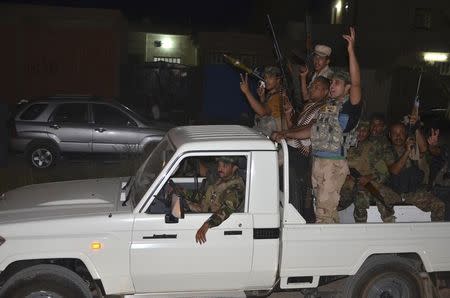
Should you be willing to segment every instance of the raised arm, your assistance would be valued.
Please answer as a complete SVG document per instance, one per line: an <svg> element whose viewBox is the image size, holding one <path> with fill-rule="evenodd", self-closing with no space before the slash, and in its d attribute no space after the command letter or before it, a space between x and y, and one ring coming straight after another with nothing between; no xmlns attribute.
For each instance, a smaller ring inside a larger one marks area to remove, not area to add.
<svg viewBox="0 0 450 298"><path fill-rule="evenodd" d="M349 58L349 69L351 81L350 97L350 101L352 105L358 105L361 100L361 91L360 72L360 68L356 56L354 46L355 48L355 42L356 36L354 28L350 26L350 35L343 35L343 37L348 43L347 47Z"/></svg>
<svg viewBox="0 0 450 298"><path fill-rule="evenodd" d="M415 136L416 140L419 150L421 156L428 150L427 141L425 137L420 129L416 129L415 132ZM419 120L419 118L418 117L414 115L410 115L410 125L413 125L411 126L416 127L416 125Z"/></svg>
<svg viewBox="0 0 450 298"><path fill-rule="evenodd" d="M307 84L306 79L309 71L307 67L305 66L300 68L299 76L300 78L301 89L303 101L308 101L309 99L308 91L307 88Z"/></svg>
<svg viewBox="0 0 450 298"><path fill-rule="evenodd" d="M271 113L270 109L264 105L258 100L254 97L250 90L248 82L248 76L246 73L244 77L241 73L241 77L240 88L246 97L250 105L254 111L257 115L262 116L270 115Z"/></svg>
<svg viewBox="0 0 450 298"><path fill-rule="evenodd" d="M431 134L429 138L427 140L429 146L429 150L431 154L435 156L439 156L441 153L441 152L438 141L439 139L439 129L436 129L436 130L432 128L431 130Z"/></svg>

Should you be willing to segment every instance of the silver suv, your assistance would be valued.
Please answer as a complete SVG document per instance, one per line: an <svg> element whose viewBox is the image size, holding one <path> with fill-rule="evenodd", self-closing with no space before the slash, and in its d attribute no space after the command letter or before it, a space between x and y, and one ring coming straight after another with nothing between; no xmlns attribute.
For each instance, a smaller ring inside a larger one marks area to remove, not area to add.
<svg viewBox="0 0 450 298"><path fill-rule="evenodd" d="M92 153L149 153L163 137L171 126L158 126L143 118L125 106L115 102L109 102L93 97L60 96L47 98L43 100L35 101L24 106L15 116L11 146L13 150L25 152L26 157L34 168L47 168L54 164L59 157L61 153L73 152Z"/></svg>

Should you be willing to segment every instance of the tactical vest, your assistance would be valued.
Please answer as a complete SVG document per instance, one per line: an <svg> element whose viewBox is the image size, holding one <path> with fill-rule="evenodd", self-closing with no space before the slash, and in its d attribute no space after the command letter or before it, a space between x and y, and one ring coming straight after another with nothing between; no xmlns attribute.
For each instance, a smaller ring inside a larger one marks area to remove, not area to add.
<svg viewBox="0 0 450 298"><path fill-rule="evenodd" d="M311 139L313 151L320 151L336 153L345 157L349 148L357 144L357 134L356 132L357 124L350 132L344 133L339 122L339 114L342 110L343 104L348 98L343 101L335 100L331 100L321 108L317 121L311 128Z"/></svg>
<svg viewBox="0 0 450 298"><path fill-rule="evenodd" d="M223 206L224 193L228 191L236 191L239 193L244 192L245 188L242 178L236 175L229 180L224 182L217 182L207 188L205 195L202 201L202 206L203 212L212 212L214 213L221 208L222 204ZM238 205L243 198L237 197L234 199L236 200L235 204ZM231 207L234 204L230 204Z"/></svg>

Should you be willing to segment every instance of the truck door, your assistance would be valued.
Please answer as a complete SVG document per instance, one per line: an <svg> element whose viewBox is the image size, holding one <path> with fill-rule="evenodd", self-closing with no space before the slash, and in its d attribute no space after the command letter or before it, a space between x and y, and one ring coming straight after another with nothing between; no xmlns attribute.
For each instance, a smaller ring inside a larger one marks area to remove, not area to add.
<svg viewBox="0 0 450 298"><path fill-rule="evenodd" d="M152 196L152 202L149 208L142 213L136 214L131 249L131 270L136 293L155 292L205 291L243 289L247 283L252 263L253 241L253 222L251 214L246 212L247 184L244 179L246 188L244 201L240 205L237 211L218 226L208 230L206 234L207 243L201 244L196 243L195 236L198 230L207 219L211 216L212 212L187 213L175 223L166 219L167 211L162 203L165 199L164 191L166 187L161 187L157 194ZM188 176L192 173L179 173L190 160L203 160L215 162L215 156L189 156L182 160L178 171L169 175L174 181L181 180L173 176L181 176L184 182L181 186L192 191L196 190L199 179ZM238 172L246 178L247 156L240 156L245 160L243 167ZM168 178L162 184L167 185ZM214 171L214 165L210 171Z"/></svg>

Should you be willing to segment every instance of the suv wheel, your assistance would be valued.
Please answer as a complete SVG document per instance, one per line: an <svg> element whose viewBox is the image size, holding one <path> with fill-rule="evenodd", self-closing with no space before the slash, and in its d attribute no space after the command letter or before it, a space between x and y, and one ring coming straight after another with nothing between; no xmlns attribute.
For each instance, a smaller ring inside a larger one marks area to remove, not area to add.
<svg viewBox="0 0 450 298"><path fill-rule="evenodd" d="M39 169L43 169L48 168L54 165L59 155L58 150L55 146L50 144L44 143L40 143L36 144L32 144L28 150L27 157L32 167Z"/></svg>

